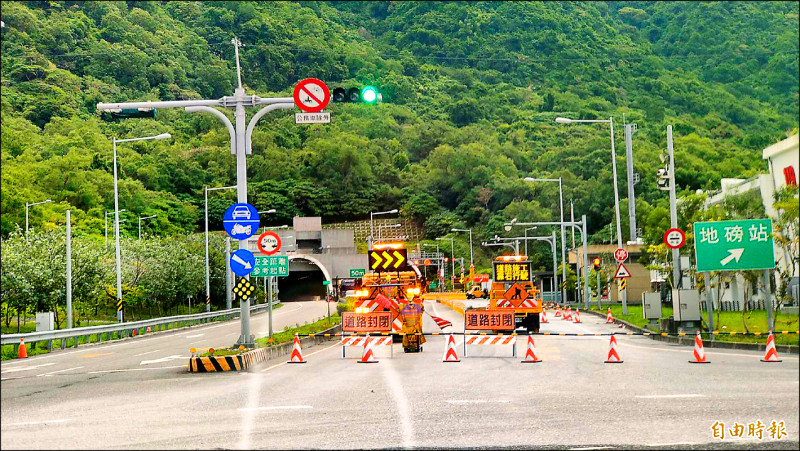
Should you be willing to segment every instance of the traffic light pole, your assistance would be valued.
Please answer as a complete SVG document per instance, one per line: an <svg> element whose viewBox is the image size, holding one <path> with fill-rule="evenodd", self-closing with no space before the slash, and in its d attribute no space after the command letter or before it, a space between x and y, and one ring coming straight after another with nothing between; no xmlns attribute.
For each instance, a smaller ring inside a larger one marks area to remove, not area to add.
<svg viewBox="0 0 800 451"><path fill-rule="evenodd" d="M231 152L236 155L237 189L237 202L242 203L247 203L247 187L246 154L252 152L250 143L252 132L256 124L265 114L278 109L291 109L295 108L293 97L267 98L261 98L255 95L247 96L241 84L241 77L239 76L239 86L235 90L234 95L215 100L194 100L116 103L97 103L97 110L102 111L125 109L183 108L188 112L205 112L213 114L225 124L231 137ZM249 300L241 300L241 335L235 344L253 348L255 344L250 332L250 321ZM235 111L235 125L221 112L211 107L231 108ZM256 113L247 126L245 107L256 107L266 105ZM238 53L239 42L234 38L233 42L236 52L237 75L240 73ZM247 249L247 240L239 240L239 249ZM249 275L245 277L249 280Z"/></svg>

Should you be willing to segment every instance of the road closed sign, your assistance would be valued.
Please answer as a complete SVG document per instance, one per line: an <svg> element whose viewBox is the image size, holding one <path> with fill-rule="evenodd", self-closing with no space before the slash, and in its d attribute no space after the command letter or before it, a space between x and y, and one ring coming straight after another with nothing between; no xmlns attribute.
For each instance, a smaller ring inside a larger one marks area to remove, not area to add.
<svg viewBox="0 0 800 451"><path fill-rule="evenodd" d="M735 220L711 222L694 223L693 227L696 259L698 272L717 271L728 271L766 269L771 269L775 268L774 245L772 235L772 222L769 218L755 220Z"/></svg>

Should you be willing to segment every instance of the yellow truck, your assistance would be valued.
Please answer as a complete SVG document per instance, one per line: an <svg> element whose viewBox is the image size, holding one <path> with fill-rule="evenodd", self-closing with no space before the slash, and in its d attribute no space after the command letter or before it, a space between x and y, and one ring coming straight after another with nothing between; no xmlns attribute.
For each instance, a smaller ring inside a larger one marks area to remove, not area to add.
<svg viewBox="0 0 800 451"><path fill-rule="evenodd" d="M515 328L524 327L530 332L538 333L540 325L539 316L543 307L539 291L535 286L531 270L531 263L526 256L515 255L498 257L493 263L493 276L490 293L488 310L514 310Z"/></svg>
<svg viewBox="0 0 800 451"><path fill-rule="evenodd" d="M482 289L480 285L473 285L465 294L467 299L485 298L489 298L488 290Z"/></svg>

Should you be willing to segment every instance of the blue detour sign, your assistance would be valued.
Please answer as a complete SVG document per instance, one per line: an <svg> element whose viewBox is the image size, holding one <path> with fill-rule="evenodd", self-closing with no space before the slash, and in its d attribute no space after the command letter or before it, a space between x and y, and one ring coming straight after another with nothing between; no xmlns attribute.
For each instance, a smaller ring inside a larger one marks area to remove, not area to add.
<svg viewBox="0 0 800 451"><path fill-rule="evenodd" d="M230 265L231 269L235 274L243 277L248 275L252 272L255 265L255 256L251 251L244 249L239 249L231 254Z"/></svg>
<svg viewBox="0 0 800 451"><path fill-rule="evenodd" d="M244 240L255 234L260 224L260 218L258 212L252 205L245 203L236 203L228 208L225 213L223 219L223 224L226 231L234 240Z"/></svg>

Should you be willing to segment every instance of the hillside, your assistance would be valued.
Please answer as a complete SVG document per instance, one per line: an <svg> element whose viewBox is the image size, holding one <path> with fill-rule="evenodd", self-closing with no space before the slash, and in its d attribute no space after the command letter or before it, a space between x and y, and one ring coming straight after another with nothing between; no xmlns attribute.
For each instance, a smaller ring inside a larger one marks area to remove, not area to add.
<svg viewBox="0 0 800 451"><path fill-rule="evenodd" d="M554 124L554 117L614 118L618 156L623 154L622 118L639 126L634 139L635 168L643 180L636 186L639 224L667 200L654 181L667 124L674 124L678 185L683 191L717 188L721 177L746 177L765 170L759 150L798 128L798 3L792 2L412 2L2 2L2 188L0 233L5 236L24 221L25 202L54 199L30 211L33 228L63 223L64 211L70 207L78 234L103 236L104 212L113 209L111 139L170 132L174 140L120 146L120 208L128 209L126 229L135 234L137 216L159 214L147 230L163 235L200 231L203 224L203 187L235 184L235 170L226 132L214 117L162 110L156 118L104 123L95 110L96 102L213 98L232 94L236 76L230 39L235 35L246 45L241 53L243 80L248 94L288 96L297 80L313 75L334 87L373 84L383 93L383 105L336 104L328 108L334 119L330 125L297 126L288 113L261 121L253 137L254 151L248 162L250 200L258 209L277 208L271 224L287 224L294 215L323 215L323 223L368 219L369 212L396 208L425 227L428 237L441 236L456 224L474 228L481 238L502 234L502 221L553 219L558 215L558 190L556 184L528 185L522 177L563 177L565 202L572 198L576 214L588 214L591 233L606 232L614 214L607 127ZM216 192L209 201L212 226L218 227L222 211L233 199L233 192Z"/></svg>

